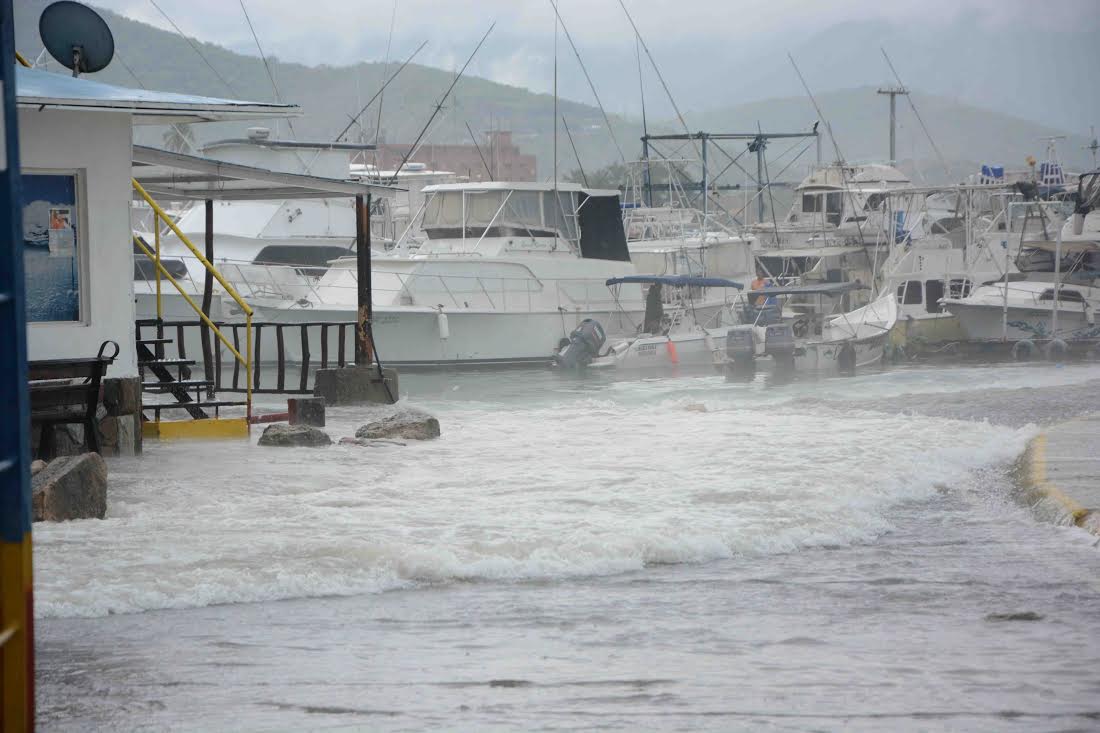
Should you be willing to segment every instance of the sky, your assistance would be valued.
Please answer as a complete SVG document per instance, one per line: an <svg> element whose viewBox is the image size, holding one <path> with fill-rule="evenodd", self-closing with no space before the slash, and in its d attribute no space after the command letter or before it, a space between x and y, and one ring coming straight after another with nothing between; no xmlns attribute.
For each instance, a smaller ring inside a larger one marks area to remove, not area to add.
<svg viewBox="0 0 1100 733"><path fill-rule="evenodd" d="M813 88L823 91L891 81L891 76L876 47L883 38L910 85L935 93L952 93L960 70L949 64L952 48L964 54L973 83L962 86L981 103L1020 105L1011 79L997 79L1006 73L1003 62L1046 45L1058 49L1090 48L1100 28L1100 0L792 0L624 0L678 107L699 109L802 92L785 54L792 52ZM387 59L402 59L425 39L429 43L416 62L457 70L492 22L497 25L468 73L546 93L554 87L555 22L550 0L243 0L265 52L284 61L336 65ZM634 34L619 0L557 0L561 14L609 111L636 116L640 111ZM239 0L98 0L97 4L143 22L171 29L157 5L189 35L255 56L256 48ZM1019 116L1051 123L1087 125L1098 106L1072 98L1067 84L1065 105L1046 88L1041 110ZM592 95L563 34L558 36L559 90L564 97L591 103ZM672 106L649 64L649 94ZM1100 50L1080 62L1095 70ZM1096 82L1091 79L1087 89L1075 93L1096 97ZM968 46L986 46L987 52L965 55ZM857 59L850 54L853 42L866 52ZM844 30L835 34L835 49L828 38L836 27ZM833 55L846 59L830 63Z"/></svg>

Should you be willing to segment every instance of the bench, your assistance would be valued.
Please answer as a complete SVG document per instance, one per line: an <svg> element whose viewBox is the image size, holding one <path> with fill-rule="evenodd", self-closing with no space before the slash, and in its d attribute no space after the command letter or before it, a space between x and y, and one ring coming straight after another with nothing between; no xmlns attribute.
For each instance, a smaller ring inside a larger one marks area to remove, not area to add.
<svg viewBox="0 0 1100 733"><path fill-rule="evenodd" d="M38 453L40 458L51 459L55 450L52 427L63 424L81 424L84 428L84 440L88 450L99 453L100 447L96 418L102 380L105 371L118 355L119 347L115 341L103 341L95 358L56 359L32 361L28 364L31 427L41 427ZM113 346L114 352L108 355L108 349Z"/></svg>

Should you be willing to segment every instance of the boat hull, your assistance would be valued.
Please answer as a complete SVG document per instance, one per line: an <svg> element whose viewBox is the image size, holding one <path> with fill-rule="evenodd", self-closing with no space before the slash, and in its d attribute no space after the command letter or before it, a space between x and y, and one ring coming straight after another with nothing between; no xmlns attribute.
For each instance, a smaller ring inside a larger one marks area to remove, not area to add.
<svg viewBox="0 0 1100 733"><path fill-rule="evenodd" d="M975 341L1012 341L1059 338L1068 341L1087 340L1100 338L1100 324L1090 323L1088 313L1078 309L1060 308L1058 312L1057 335L1053 330L1053 321L1050 308L1009 306L1006 319L1003 307L985 304L970 304L958 301L947 301L947 308L957 317L968 339Z"/></svg>

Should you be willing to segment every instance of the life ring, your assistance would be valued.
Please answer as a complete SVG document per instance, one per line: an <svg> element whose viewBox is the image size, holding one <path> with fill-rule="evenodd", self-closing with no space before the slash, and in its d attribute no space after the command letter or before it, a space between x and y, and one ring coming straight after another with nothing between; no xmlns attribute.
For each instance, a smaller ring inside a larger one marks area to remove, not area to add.
<svg viewBox="0 0 1100 733"><path fill-rule="evenodd" d="M1033 359L1036 355L1038 351L1036 344L1032 341L1028 339L1024 339L1016 342L1012 347L1011 353L1012 357L1015 361L1027 361Z"/></svg>

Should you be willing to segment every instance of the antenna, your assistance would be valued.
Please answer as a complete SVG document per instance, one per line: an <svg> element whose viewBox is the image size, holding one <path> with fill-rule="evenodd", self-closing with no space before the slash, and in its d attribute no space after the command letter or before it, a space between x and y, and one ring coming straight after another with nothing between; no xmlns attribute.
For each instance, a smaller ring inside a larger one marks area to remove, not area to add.
<svg viewBox="0 0 1100 733"><path fill-rule="evenodd" d="M115 46L112 34L105 21L91 8L70 0L61 0L46 7L39 19L39 30L44 46L53 58L73 72L74 78L83 73L93 73L104 69L113 59Z"/></svg>

